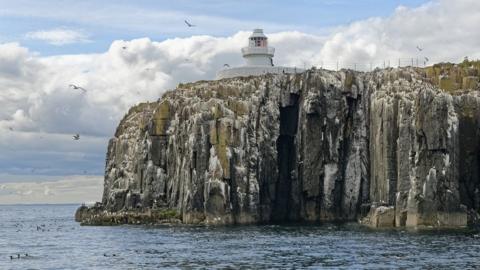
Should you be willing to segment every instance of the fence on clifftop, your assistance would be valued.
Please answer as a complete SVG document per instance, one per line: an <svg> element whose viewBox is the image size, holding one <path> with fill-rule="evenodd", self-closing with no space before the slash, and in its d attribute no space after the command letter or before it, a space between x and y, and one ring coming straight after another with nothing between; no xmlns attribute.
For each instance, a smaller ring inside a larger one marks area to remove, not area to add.
<svg viewBox="0 0 480 270"><path fill-rule="evenodd" d="M334 70L349 69L357 71L371 71L377 68L400 67L405 67L409 66L414 67L423 67L427 66L428 62L426 59L414 58L398 58L400 59L365 62L343 62L339 61L335 62L327 62L321 61L319 67L318 65L315 67L330 70ZM309 68L308 66L304 66L305 70Z"/></svg>

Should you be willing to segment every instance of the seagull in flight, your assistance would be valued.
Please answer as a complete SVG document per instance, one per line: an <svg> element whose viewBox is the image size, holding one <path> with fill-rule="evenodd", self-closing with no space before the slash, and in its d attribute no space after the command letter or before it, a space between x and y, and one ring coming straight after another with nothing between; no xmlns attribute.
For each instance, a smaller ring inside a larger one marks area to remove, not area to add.
<svg viewBox="0 0 480 270"><path fill-rule="evenodd" d="M424 60L424 66L426 66L429 61L429 58L428 57L424 57L425 62Z"/></svg>
<svg viewBox="0 0 480 270"><path fill-rule="evenodd" d="M80 139L80 135L79 134L75 134L74 136L73 134L73 140L77 140L76 141Z"/></svg>
<svg viewBox="0 0 480 270"><path fill-rule="evenodd" d="M75 90L80 90L84 93L88 92L87 91L85 88L75 85L71 84L68 86Z"/></svg>
<svg viewBox="0 0 480 270"><path fill-rule="evenodd" d="M184 20L184 21L188 27L194 27L197 26L190 23L186 20Z"/></svg>
<svg viewBox="0 0 480 270"><path fill-rule="evenodd" d="M422 48L417 45L416 47L420 52L423 51L423 48Z"/></svg>
<svg viewBox="0 0 480 270"><path fill-rule="evenodd" d="M128 48L125 46L123 46L122 49L124 49L124 50Z"/></svg>
<svg viewBox="0 0 480 270"><path fill-rule="evenodd" d="M13 127L8 127L9 130L12 131L14 130Z"/></svg>
<svg viewBox="0 0 480 270"><path fill-rule="evenodd" d="M230 67L229 64L224 64L224 67Z"/></svg>

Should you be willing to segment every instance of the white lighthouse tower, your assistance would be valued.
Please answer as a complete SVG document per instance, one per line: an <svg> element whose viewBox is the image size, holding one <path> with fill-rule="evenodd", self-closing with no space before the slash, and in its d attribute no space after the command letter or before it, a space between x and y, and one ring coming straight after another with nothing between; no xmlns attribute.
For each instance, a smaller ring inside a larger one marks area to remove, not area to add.
<svg viewBox="0 0 480 270"><path fill-rule="evenodd" d="M249 42L248 46L241 49L244 58L245 58L247 66L273 66L273 59L272 59L274 55L275 49L271 47L268 47L268 38L264 34L262 29L254 29L253 33L249 38Z"/></svg>
<svg viewBox="0 0 480 270"><path fill-rule="evenodd" d="M297 73L303 72L305 70L289 67L273 66L273 58L275 51L274 47L268 47L268 37L264 34L262 29L254 29L253 32L248 39L248 46L241 49L242 55L246 62L245 66L237 67L227 67L217 72L217 79L229 78L236 77L257 76L272 73L274 74Z"/></svg>

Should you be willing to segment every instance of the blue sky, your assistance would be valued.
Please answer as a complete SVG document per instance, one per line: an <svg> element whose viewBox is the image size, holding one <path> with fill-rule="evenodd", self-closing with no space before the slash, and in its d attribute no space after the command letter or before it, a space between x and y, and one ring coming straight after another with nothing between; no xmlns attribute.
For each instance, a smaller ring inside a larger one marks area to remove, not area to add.
<svg viewBox="0 0 480 270"><path fill-rule="evenodd" d="M121 1L25 0L0 0L0 203L73 202L100 200L107 144L120 120L130 107L141 102L158 100L166 90L175 88L178 83L214 79L217 71L227 62L231 67L244 64L240 52L253 28L263 27L275 51L274 64L301 67L315 66L330 69L338 62L341 68L380 66L385 62L398 63L398 59L429 58L429 64L446 61L459 62L465 56L480 59L480 15L480 0L356 0L301 0L297 1L251 0L241 1L221 0ZM70 89L69 84L80 85L89 91L84 93ZM198 27L188 28L184 23L185 18ZM80 141L72 141L72 134L81 133ZM423 47L423 52L418 52L417 46Z"/></svg>
<svg viewBox="0 0 480 270"><path fill-rule="evenodd" d="M294 30L307 33L320 34L326 33L332 28L366 18L391 15L398 6L416 7L428 1L422 0L301 0L297 1L251 0L244 1L216 0L194 1L190 0L158 1L149 0L131 1L101 1L56 0L31 1L21 0L0 0L0 42L17 41L27 47L44 55L103 52L107 50L113 40L129 40L148 36L153 40L163 40L169 38L197 35L229 36L241 30L248 30L255 27L263 27L270 32ZM25 38L26 33L59 28L80 31L87 41L80 43L66 44L62 46L51 45L41 40ZM183 22L184 18L199 26L194 28L186 28Z"/></svg>

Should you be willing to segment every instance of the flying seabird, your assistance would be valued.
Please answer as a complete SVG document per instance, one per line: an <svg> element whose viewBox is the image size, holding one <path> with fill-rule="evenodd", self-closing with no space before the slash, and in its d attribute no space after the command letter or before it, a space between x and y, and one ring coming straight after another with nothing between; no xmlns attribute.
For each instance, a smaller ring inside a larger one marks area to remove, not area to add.
<svg viewBox="0 0 480 270"><path fill-rule="evenodd" d="M80 135L79 134L75 134L74 136L73 134L73 140L79 140L80 139Z"/></svg>
<svg viewBox="0 0 480 270"><path fill-rule="evenodd" d="M75 90L80 90L84 92L85 93L88 91L84 88L76 85L70 84L69 87L73 88Z"/></svg>
<svg viewBox="0 0 480 270"><path fill-rule="evenodd" d="M12 131L14 130L13 127L8 127L9 130Z"/></svg>
<svg viewBox="0 0 480 270"><path fill-rule="evenodd" d="M197 26L190 23L186 20L184 20L184 21L188 27L194 27Z"/></svg>
<svg viewBox="0 0 480 270"><path fill-rule="evenodd" d="M423 51L423 48L421 48L417 45L416 47L419 51Z"/></svg>
<svg viewBox="0 0 480 270"><path fill-rule="evenodd" d="M230 67L229 64L224 64L224 67Z"/></svg>
<svg viewBox="0 0 480 270"><path fill-rule="evenodd" d="M429 60L429 58L428 57L424 57L425 61L428 62Z"/></svg>

